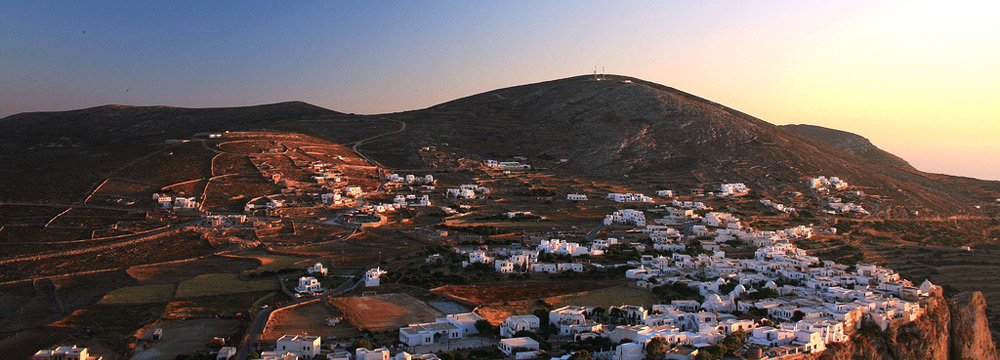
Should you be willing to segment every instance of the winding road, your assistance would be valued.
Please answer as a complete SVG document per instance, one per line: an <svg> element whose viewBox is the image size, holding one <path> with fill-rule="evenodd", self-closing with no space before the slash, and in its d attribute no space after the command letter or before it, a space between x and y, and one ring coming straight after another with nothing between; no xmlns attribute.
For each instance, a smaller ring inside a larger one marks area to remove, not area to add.
<svg viewBox="0 0 1000 360"><path fill-rule="evenodd" d="M318 301L330 296L337 295L353 289L363 282L360 280L356 281L352 279L346 281L335 289L328 290L321 295L316 297L297 299L278 307L264 309L258 312L253 322L248 328L243 340L237 349L236 360L247 360L251 346L257 346L271 314L276 310ZM365 138L352 143L352 150L360 157L378 169L379 187L372 193L381 191L385 182L385 167L359 150L360 146L369 141L382 137L400 133L406 130L406 122L390 119L383 119L396 122L401 125L399 129ZM365 193L352 209L360 208L365 202ZM361 230L355 227L355 231L345 235L339 240L345 239L355 235Z"/></svg>

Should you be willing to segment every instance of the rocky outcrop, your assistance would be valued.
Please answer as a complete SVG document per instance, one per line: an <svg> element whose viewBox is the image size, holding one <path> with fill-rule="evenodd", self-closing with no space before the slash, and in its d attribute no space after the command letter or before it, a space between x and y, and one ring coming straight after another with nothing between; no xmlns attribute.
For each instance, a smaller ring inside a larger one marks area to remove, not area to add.
<svg viewBox="0 0 1000 360"><path fill-rule="evenodd" d="M950 335L951 359L999 359L997 350L992 340L989 325L985 314L986 302L981 292L965 292L956 295L948 301L951 312L950 323Z"/></svg>
<svg viewBox="0 0 1000 360"><path fill-rule="evenodd" d="M899 325L895 325L883 331L873 325L863 326L848 342L829 345L827 350L819 354L788 358L798 360L849 360L853 359L880 360L929 359L937 360L958 359L997 360L998 356L988 325L985 312L986 304L981 292L965 292L947 301L939 292L921 301L927 312L915 321Z"/></svg>

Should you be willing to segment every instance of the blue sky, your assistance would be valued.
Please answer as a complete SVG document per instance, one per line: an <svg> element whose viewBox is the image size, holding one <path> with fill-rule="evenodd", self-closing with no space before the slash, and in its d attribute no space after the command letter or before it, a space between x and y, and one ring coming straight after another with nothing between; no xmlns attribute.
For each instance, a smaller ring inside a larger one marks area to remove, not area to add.
<svg viewBox="0 0 1000 360"><path fill-rule="evenodd" d="M1000 143L993 134L1000 133L1000 66L1000 24L992 18L1000 6L982 2L954 3L886 1L882 2L736 1L690 2L646 1L612 2L580 1L287 2L185 1L166 2L0 1L0 116L26 111L65 110L114 103L135 105L228 106L300 100L343 112L380 113L421 108L482 91L588 73L596 66L674 87L739 109L773 123L808 123L860 133L925 170L1000 179Z"/></svg>

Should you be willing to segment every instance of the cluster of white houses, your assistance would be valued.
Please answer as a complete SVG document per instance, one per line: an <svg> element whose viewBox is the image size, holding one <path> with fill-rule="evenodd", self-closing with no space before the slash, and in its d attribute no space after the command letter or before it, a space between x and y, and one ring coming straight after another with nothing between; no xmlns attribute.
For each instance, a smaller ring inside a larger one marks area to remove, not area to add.
<svg viewBox="0 0 1000 360"><path fill-rule="evenodd" d="M721 197L734 196L741 196L749 194L750 190L744 183L725 183L720 185L720 191L717 195Z"/></svg>
<svg viewBox="0 0 1000 360"><path fill-rule="evenodd" d="M658 309L660 314L645 317L645 326L652 328L666 324L678 328L658 335L686 344L713 343L730 331L748 330L751 344L778 348L776 355L822 351L826 343L846 341L848 334L861 325L862 320L869 320L883 329L893 323L910 322L924 312L917 301L940 288L926 281L918 288L891 270L868 264L857 264L854 271L849 271L849 267L810 256L790 243L783 242L758 248L753 259L730 259L720 251L711 256L705 255L693 256L675 253L671 258L646 256L640 266L627 272L626 277L636 279L639 286L652 287L667 284L682 283L703 295L704 301L674 301L671 305ZM777 322L778 326L766 327L738 322L735 317L724 313L763 313ZM751 293L771 289L778 297L752 300ZM693 280L715 278L709 281Z"/></svg>
<svg viewBox="0 0 1000 360"><path fill-rule="evenodd" d="M828 191L831 189L836 190L842 190L848 188L849 184L838 177L832 177L828 178L824 176L820 176L815 178L811 178L808 183L811 188L817 191L823 192Z"/></svg>
<svg viewBox="0 0 1000 360"><path fill-rule="evenodd" d="M531 165L525 164L519 162L513 161L507 161L485 160L484 164L488 167L495 170L529 170L532 168Z"/></svg>
<svg viewBox="0 0 1000 360"><path fill-rule="evenodd" d="M458 249L458 253L468 255L468 260L463 261L463 267L478 263L487 264L493 264L496 271L507 274L512 273L537 272L546 273L555 273L568 271L581 272L585 269L583 264L574 262L554 263L539 262L539 253L551 253L561 255L568 255L574 257L584 255L598 256L603 254L608 245L607 240L595 240L588 246L577 243L556 239L543 240L534 250L524 249L507 249L501 250L498 256L504 256L504 259L498 259L488 254L486 249L482 248L470 251Z"/></svg>
<svg viewBox="0 0 1000 360"><path fill-rule="evenodd" d="M627 209L621 209L623 210L618 210L606 216L604 220L604 225L609 225L616 223L632 224L639 227L646 226L646 221L645 214L641 210Z"/></svg>
<svg viewBox="0 0 1000 360"><path fill-rule="evenodd" d="M861 206L856 204L852 202L844 203L841 198L831 197L827 199L827 205L832 210L825 210L825 212L833 214L837 214L854 213L865 215L869 215L869 212Z"/></svg>
<svg viewBox="0 0 1000 360"><path fill-rule="evenodd" d="M607 198L617 202L647 203L652 203L653 199L650 197L640 193L608 193Z"/></svg>
<svg viewBox="0 0 1000 360"><path fill-rule="evenodd" d="M401 176L398 174L394 173L386 176L386 180L391 183L409 184L424 185L433 185L436 181L433 176L429 174L421 177L412 174L408 174Z"/></svg>
<svg viewBox="0 0 1000 360"><path fill-rule="evenodd" d="M157 202L158 207L167 210L190 210L199 208L199 202L196 201L196 197L187 197L158 193L154 193L151 198Z"/></svg>
<svg viewBox="0 0 1000 360"><path fill-rule="evenodd" d="M482 317L474 312L447 315L441 317L430 323L412 324L399 329L399 338L400 342L409 346L414 346L432 344L443 339L457 339L479 334L475 324L478 320L484 320Z"/></svg>
<svg viewBox="0 0 1000 360"><path fill-rule="evenodd" d="M103 356L91 354L88 348L74 346L60 346L50 349L45 349L37 351L31 358L31 360L102 360Z"/></svg>
<svg viewBox="0 0 1000 360"><path fill-rule="evenodd" d="M490 194L490 189L476 184L464 184L457 188L450 188L446 190L446 196L450 198L454 197L455 198L474 199L482 195L484 196Z"/></svg>
<svg viewBox="0 0 1000 360"><path fill-rule="evenodd" d="M615 350L603 355L615 360L641 360L646 345L653 338L660 337L676 347L674 358L692 358L699 348L718 343L727 335L737 331L748 332L748 343L764 348L764 354L771 357L824 351L828 343L844 342L867 320L885 330L890 325L913 321L924 312L918 301L941 289L927 281L917 287L891 270L870 264L858 264L852 268L829 261L822 261L786 241L778 241L759 247L752 259L728 259L723 251L695 256L677 253L669 257L644 255L638 267L627 271L625 277L634 279L640 288L680 283L696 291L700 300L677 300L646 309L641 306L627 305L609 308L600 316L595 316L595 307L567 306L549 312L549 325L555 334L576 339L607 337L614 343L621 343ZM400 330L400 341L412 346L431 343L446 338L456 339L470 334L451 320L442 318L434 323L412 325ZM522 330L538 331L539 319L533 315L510 316L500 326L500 334L507 339ZM511 345L531 342L518 339L498 345L509 355L515 348L524 348L526 358L538 347ZM574 253L565 243L548 241L545 248ZM746 313L764 316L774 323L755 321L737 316ZM475 314L467 314L467 324L474 324ZM760 291L769 291L768 296L754 296ZM609 325L609 315L615 318L613 326ZM792 234L802 230L792 228Z"/></svg>

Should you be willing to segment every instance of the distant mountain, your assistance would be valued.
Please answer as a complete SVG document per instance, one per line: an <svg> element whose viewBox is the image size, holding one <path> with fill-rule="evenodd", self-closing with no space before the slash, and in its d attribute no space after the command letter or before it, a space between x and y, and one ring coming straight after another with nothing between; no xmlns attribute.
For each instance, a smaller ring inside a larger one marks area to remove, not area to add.
<svg viewBox="0 0 1000 360"><path fill-rule="evenodd" d="M107 105L71 111L39 112L20 113L0 119L0 150L8 150L37 145L46 146L100 145L130 143L146 143L175 138L189 138L192 133L243 129L264 125L271 125L276 122L335 115L339 113L302 102L294 101L273 104L239 107L201 108L187 108L164 106L141 106Z"/></svg>
<svg viewBox="0 0 1000 360"><path fill-rule="evenodd" d="M813 125L801 124L790 124L781 126L788 130L847 152L870 159L906 169L914 169L906 160L881 149L872 144L867 138L853 133Z"/></svg>
<svg viewBox="0 0 1000 360"><path fill-rule="evenodd" d="M232 131L272 127L288 121L339 116L339 113L301 102L285 102L274 104L240 107L194 109L162 106L134 106L108 105L69 111L20 113L0 119L0 173L4 174L4 181L0 181L0 201L11 200L67 203L78 201L117 168L167 147L165 141L171 139L190 139L193 134L201 132Z"/></svg>

